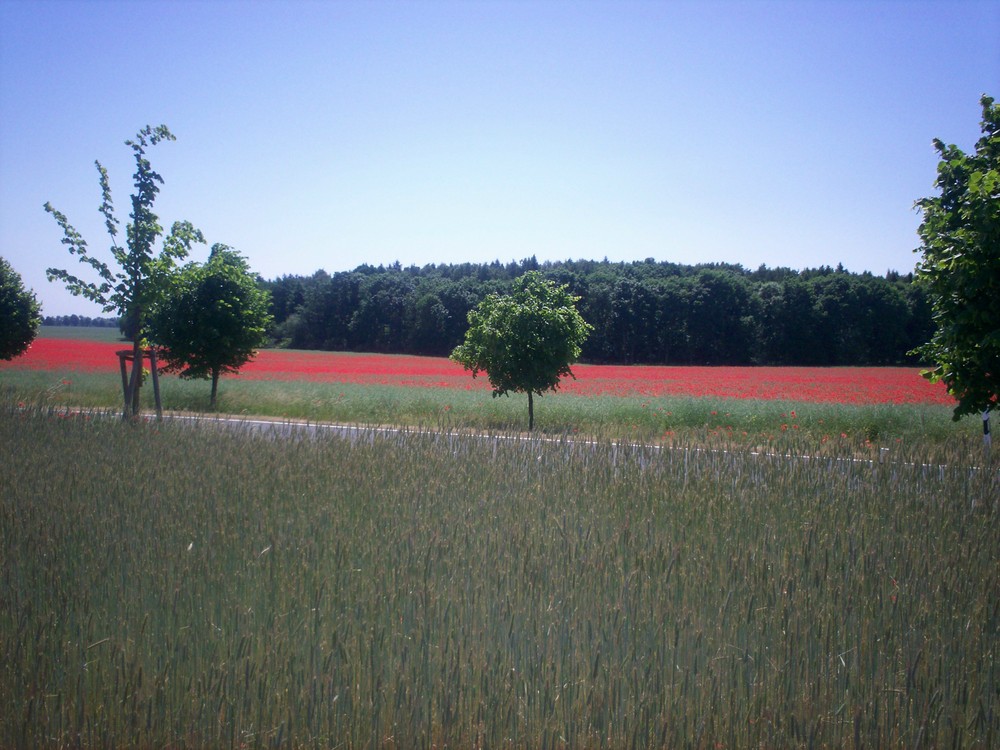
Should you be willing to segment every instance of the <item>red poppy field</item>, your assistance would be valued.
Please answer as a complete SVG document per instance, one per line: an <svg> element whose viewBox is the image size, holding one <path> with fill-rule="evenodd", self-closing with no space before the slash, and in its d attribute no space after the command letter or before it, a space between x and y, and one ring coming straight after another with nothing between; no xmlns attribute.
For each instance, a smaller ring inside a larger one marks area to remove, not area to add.
<svg viewBox="0 0 1000 750"><path fill-rule="evenodd" d="M778 400L809 403L949 405L953 403L943 387L926 382L914 368L711 367L632 366L575 365L576 378L563 381L561 392L586 396L727 398L732 399ZM485 377L475 378L446 358L279 350L264 350L237 375L227 377L245 380L297 381L383 385L466 390L490 388ZM117 373L119 363L115 354L124 344L72 339L38 338L23 356L0 364L0 373L6 370L45 370L61 373L73 371Z"/></svg>

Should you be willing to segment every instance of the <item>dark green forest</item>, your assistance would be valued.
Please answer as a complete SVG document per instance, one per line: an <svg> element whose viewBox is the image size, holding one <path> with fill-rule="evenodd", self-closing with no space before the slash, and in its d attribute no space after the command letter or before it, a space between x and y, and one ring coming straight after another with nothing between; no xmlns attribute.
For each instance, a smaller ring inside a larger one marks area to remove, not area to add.
<svg viewBox="0 0 1000 750"><path fill-rule="evenodd" d="M577 307L594 329L583 350L583 362L626 364L757 365L880 365L915 364L906 352L928 340L934 328L926 295L909 274L890 272L883 276L824 267L799 271L785 268L748 270L738 265L718 264L686 265L650 260L626 263L602 261L539 262L533 257L520 262L414 266L360 266L353 271L284 277L262 283L271 293L276 327L273 335L280 345L296 348L447 356L464 338L468 313L487 293L505 293L513 279L535 269L580 297Z"/></svg>

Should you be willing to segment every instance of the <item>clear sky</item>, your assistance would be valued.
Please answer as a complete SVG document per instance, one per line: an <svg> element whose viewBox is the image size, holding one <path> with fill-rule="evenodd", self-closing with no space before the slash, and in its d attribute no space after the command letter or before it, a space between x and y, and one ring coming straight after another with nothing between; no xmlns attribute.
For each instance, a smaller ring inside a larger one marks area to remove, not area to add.
<svg viewBox="0 0 1000 750"><path fill-rule="evenodd" d="M0 0L0 252L36 293L46 314L101 315L100 308L45 280L47 266L87 275L61 243L61 231L41 206L50 200L85 237L94 253L108 260L95 158L109 170L118 216L126 222L134 163L124 142L145 125L167 124L179 140L150 149L150 161L166 180L155 208L164 226L188 218L213 242L232 244L265 278L373 265L583 259L720 262L800 268L842 264L852 271L911 271L918 257L914 200L932 193L937 162L932 137L972 149L977 138L982 93L1000 98L1000 1L652 1L374 2L283 0L248 2L129 2Z"/></svg>

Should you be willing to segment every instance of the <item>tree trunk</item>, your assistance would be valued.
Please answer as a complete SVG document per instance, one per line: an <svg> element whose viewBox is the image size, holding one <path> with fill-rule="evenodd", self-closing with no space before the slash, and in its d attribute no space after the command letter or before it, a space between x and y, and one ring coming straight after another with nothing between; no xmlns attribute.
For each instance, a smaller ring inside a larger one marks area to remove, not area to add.
<svg viewBox="0 0 1000 750"><path fill-rule="evenodd" d="M531 391L528 391L528 400L529 422L529 432L533 431L533 395Z"/></svg>
<svg viewBox="0 0 1000 750"><path fill-rule="evenodd" d="M143 360L143 354L140 337L136 336L133 341L133 369L131 381L131 417L136 418L139 416L141 407L140 402L140 393L142 382Z"/></svg>
<svg viewBox="0 0 1000 750"><path fill-rule="evenodd" d="M139 390L141 386L142 372L142 351L138 341L134 340L132 348L132 364L131 373L126 375L125 355L120 358L120 363L124 396L123 419L127 419L139 416Z"/></svg>
<svg viewBox="0 0 1000 750"><path fill-rule="evenodd" d="M212 368L211 386L210 409L215 411L217 398L217 390L220 373L219 368Z"/></svg>

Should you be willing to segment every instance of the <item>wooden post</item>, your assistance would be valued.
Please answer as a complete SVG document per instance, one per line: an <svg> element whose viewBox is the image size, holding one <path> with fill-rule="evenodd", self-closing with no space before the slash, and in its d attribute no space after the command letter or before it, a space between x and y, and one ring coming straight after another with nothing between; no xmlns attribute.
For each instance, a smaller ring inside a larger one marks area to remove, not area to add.
<svg viewBox="0 0 1000 750"><path fill-rule="evenodd" d="M137 418L139 417L141 405L137 400L137 393L141 386L141 377L142 363L141 356L137 364L134 355L130 355L131 369L126 396L127 405L126 408L126 417Z"/></svg>
<svg viewBox="0 0 1000 750"><path fill-rule="evenodd" d="M159 387L158 366L155 349L140 350L140 356L138 367L135 366L135 357L132 350L121 350L115 353L119 357L124 399L124 408L123 419L128 419L129 416L138 416L138 413L132 414L133 393L141 385L139 381L141 377L143 359L148 357L151 365L151 372L156 412L158 420L162 420L162 405ZM126 362L133 362L131 377L128 375Z"/></svg>
<svg viewBox="0 0 1000 750"><path fill-rule="evenodd" d="M128 385L128 380L126 364L126 359L131 352L127 350L116 352L119 358L124 398L124 406L123 419L127 419L130 407L130 403Z"/></svg>
<svg viewBox="0 0 1000 750"><path fill-rule="evenodd" d="M162 421L162 407L159 387L158 374L158 367L156 353L155 349L148 349L151 366L151 374L153 387L156 412L158 421Z"/></svg>

